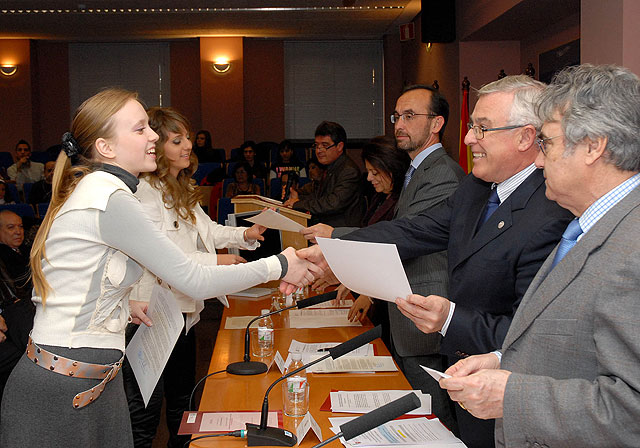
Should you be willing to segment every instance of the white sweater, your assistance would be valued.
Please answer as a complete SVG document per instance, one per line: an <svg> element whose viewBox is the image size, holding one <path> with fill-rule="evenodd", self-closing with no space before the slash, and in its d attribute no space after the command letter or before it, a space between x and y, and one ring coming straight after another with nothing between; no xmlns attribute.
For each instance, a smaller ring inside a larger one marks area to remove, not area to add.
<svg viewBox="0 0 640 448"><path fill-rule="evenodd" d="M155 188L143 177L138 186L135 196L139 199L146 214L162 232L188 255L199 263L213 265L217 264L216 248L223 248L234 247L252 250L260 246L258 242L247 243L244 239L244 231L247 227L229 227L217 224L209 218L197 203L193 211L196 218L195 224L178 216L174 208L169 209L164 203L161 190ZM180 306L183 313L187 313L186 332L198 322L200 313L204 307L203 302L192 298L169 285ZM161 280L145 269L141 279L134 286L130 297L132 300L149 301L155 283L163 284ZM220 300L224 305L229 306L225 296L220 296Z"/></svg>
<svg viewBox="0 0 640 448"><path fill-rule="evenodd" d="M204 299L238 291L262 282L278 279L282 270L280 262L276 256L241 265L223 266L210 266L199 264L189 257L163 234L144 213L141 205L125 184L118 177L98 170L84 177L56 216L45 244L47 258L42 260L43 272L51 287L44 308L38 295L33 298L36 308L32 337L36 343L74 348L85 347L125 349L124 331L129 314L128 300L132 285L140 278L142 271L141 265L194 299Z"/></svg>

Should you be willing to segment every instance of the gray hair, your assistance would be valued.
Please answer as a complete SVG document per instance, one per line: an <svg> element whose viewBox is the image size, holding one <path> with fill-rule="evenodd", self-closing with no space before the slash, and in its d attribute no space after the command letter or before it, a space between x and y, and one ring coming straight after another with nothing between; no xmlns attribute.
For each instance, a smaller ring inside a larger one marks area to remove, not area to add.
<svg viewBox="0 0 640 448"><path fill-rule="evenodd" d="M640 130L640 80L636 75L626 68L613 65L598 65L585 64L566 68L556 74L550 85L540 97L537 113L542 121L551 121L556 111L562 115L561 125L565 138L566 153L571 153L577 144L587 139L594 140L600 137L606 137L608 141L605 156L608 162L625 171L640 171L640 146L638 142L638 134Z"/></svg>
<svg viewBox="0 0 640 448"><path fill-rule="evenodd" d="M545 88L545 84L535 80L526 75L512 75L485 85L477 91L479 98L489 94L502 92L507 93L514 92L514 97L508 120L507 125L520 125L531 124L539 131L542 125L542 120L539 119L535 111L535 107L540 92Z"/></svg>

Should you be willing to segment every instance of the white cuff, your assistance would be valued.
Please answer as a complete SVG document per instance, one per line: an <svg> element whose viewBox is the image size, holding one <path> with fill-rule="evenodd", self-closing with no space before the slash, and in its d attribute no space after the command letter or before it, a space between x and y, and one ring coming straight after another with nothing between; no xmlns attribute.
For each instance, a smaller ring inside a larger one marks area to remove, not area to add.
<svg viewBox="0 0 640 448"><path fill-rule="evenodd" d="M443 337L446 336L446 333L450 324L454 313L455 307L455 303L450 301L450 307L447 319L444 323L442 328L439 332Z"/></svg>

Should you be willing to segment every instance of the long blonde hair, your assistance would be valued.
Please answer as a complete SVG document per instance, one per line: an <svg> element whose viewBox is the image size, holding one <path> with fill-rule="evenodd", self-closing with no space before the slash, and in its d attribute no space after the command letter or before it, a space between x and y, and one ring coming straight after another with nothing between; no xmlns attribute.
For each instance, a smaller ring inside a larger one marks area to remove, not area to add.
<svg viewBox="0 0 640 448"><path fill-rule="evenodd" d="M128 101L137 99L137 94L123 89L114 88L104 90L84 101L76 111L71 127L71 139L67 133L64 139L63 146L71 148L74 146L77 151L77 163L73 166L65 150L61 151L57 159L52 182L52 198L44 219L36 235L32 248L30 262L35 292L42 300L44 306L50 287L42 271L42 258L46 259L45 244L48 235L56 215L82 178L87 174L93 171L97 165L93 162L95 149L94 144L98 138L113 138L115 125L113 117Z"/></svg>
<svg viewBox="0 0 640 448"><path fill-rule="evenodd" d="M164 204L169 209L175 209L178 216L195 224L196 220L194 210L201 197L201 193L197 187L192 176L199 164L195 153L191 152L189 166L181 170L175 178L170 174L170 167L164 151L164 144L168 141L168 132L180 133L184 130L189 136L190 130L188 119L172 108L152 107L147 112L149 119L149 126L160 136L156 146L156 156L157 170L143 175L155 189L161 191Z"/></svg>

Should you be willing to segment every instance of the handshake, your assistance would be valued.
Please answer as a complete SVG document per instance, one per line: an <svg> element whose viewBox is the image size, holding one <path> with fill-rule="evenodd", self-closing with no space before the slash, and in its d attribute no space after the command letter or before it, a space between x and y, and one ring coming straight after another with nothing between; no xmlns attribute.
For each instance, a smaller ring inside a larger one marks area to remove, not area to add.
<svg viewBox="0 0 640 448"><path fill-rule="evenodd" d="M315 280L321 277L328 266L318 245L306 248L297 250L290 247L284 250L281 254L286 257L288 265L287 274L281 279L280 291L286 294L291 294L299 287L310 284Z"/></svg>

